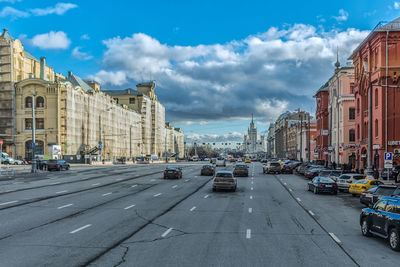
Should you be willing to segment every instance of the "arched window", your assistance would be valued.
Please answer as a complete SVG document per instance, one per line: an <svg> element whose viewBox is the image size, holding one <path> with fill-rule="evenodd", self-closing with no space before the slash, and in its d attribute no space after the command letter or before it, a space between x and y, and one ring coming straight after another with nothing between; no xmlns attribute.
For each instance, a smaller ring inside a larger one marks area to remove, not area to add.
<svg viewBox="0 0 400 267"><path fill-rule="evenodd" d="M379 130L378 132L379 129L378 128L378 121L376 118L375 123L375 137L378 137Z"/></svg>
<svg viewBox="0 0 400 267"><path fill-rule="evenodd" d="M349 142L355 142L355 130L354 129L350 129L349 132Z"/></svg>
<svg viewBox="0 0 400 267"><path fill-rule="evenodd" d="M378 105L378 98L379 100L378 94L378 90L376 87L375 92L375 107L379 106Z"/></svg>
<svg viewBox="0 0 400 267"><path fill-rule="evenodd" d="M39 95L36 99L36 107L39 108L44 108L44 98L40 96Z"/></svg>
<svg viewBox="0 0 400 267"><path fill-rule="evenodd" d="M25 108L32 108L32 97L29 96L25 98Z"/></svg>

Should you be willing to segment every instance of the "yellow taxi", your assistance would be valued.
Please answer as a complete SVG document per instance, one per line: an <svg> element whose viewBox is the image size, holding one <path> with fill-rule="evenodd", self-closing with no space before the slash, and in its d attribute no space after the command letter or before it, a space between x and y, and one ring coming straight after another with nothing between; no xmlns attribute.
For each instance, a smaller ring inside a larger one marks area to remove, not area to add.
<svg viewBox="0 0 400 267"><path fill-rule="evenodd" d="M251 163L251 159L247 158L245 159L245 163Z"/></svg>
<svg viewBox="0 0 400 267"><path fill-rule="evenodd" d="M359 180L354 183L350 185L349 189L349 193L350 193L354 196L359 195L363 192L373 187L383 184L384 183L380 181L375 179L362 179L364 180Z"/></svg>

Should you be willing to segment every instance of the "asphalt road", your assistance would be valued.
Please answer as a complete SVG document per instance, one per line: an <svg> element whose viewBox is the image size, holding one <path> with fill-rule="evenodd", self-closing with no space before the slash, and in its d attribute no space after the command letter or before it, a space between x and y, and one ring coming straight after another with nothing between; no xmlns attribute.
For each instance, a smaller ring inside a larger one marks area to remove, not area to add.
<svg viewBox="0 0 400 267"><path fill-rule="evenodd" d="M306 190L307 179L294 175L266 175L262 173L262 165L258 163L249 164L250 177L238 177L238 190L234 192L212 192L210 177L199 175L201 163L183 163L183 180L164 180L161 175L165 165L115 166L79 169L61 172L53 172L44 177L0 182L0 266L250 266L399 266L400 254L392 251L384 239L363 237L360 232L359 216L362 206L357 199L347 194L329 195L315 195ZM233 169L229 165L222 169Z"/></svg>

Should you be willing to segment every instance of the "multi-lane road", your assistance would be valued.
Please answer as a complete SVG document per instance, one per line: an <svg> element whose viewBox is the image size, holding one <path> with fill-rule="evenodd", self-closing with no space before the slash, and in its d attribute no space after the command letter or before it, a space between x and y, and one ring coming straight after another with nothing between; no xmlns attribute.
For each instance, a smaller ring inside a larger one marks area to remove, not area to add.
<svg viewBox="0 0 400 267"><path fill-rule="evenodd" d="M238 178L238 190L234 192L211 192L211 177L200 176L201 163L183 163L183 180L164 180L161 175L165 165L112 166L108 167L74 169L63 172L53 172L42 178L0 181L0 266L250 266L399 266L400 254L392 251L383 239L362 237L359 227L359 214L362 207L358 200L347 194L329 195L315 195L306 191L306 179L295 175L264 175L260 163L249 164L249 178ZM233 169L229 165L224 169Z"/></svg>

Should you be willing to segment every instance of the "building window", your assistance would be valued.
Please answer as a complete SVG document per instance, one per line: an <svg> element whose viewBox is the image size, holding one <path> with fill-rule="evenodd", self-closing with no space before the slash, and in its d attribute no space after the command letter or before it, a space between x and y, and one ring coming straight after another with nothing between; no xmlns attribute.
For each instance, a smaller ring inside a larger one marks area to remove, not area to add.
<svg viewBox="0 0 400 267"><path fill-rule="evenodd" d="M350 129L349 132L349 142L355 142L355 130L354 129Z"/></svg>
<svg viewBox="0 0 400 267"><path fill-rule="evenodd" d="M32 119L25 119L25 130L32 130Z"/></svg>
<svg viewBox="0 0 400 267"><path fill-rule="evenodd" d="M36 121L36 129L38 129L43 130L44 128L44 118L37 118Z"/></svg>
<svg viewBox="0 0 400 267"><path fill-rule="evenodd" d="M375 137L378 138L378 134L379 132L378 129L379 131L378 126L378 121L376 118L375 123Z"/></svg>
<svg viewBox="0 0 400 267"><path fill-rule="evenodd" d="M355 120L355 108L349 108L349 120Z"/></svg>
<svg viewBox="0 0 400 267"><path fill-rule="evenodd" d="M360 127L358 123L357 128L357 140L361 139L360 138Z"/></svg>
<svg viewBox="0 0 400 267"><path fill-rule="evenodd" d="M117 105L119 103L119 99L118 98L114 98L114 99L116 102Z"/></svg>
<svg viewBox="0 0 400 267"><path fill-rule="evenodd" d="M26 97L25 100L25 108L32 108L32 97L28 96L30 97Z"/></svg>
<svg viewBox="0 0 400 267"><path fill-rule="evenodd" d="M44 98L40 96L38 98L37 96L36 103L36 107L39 108L44 108Z"/></svg>
<svg viewBox="0 0 400 267"><path fill-rule="evenodd" d="M360 100L358 97L357 102L357 113L359 116L360 110Z"/></svg>
<svg viewBox="0 0 400 267"><path fill-rule="evenodd" d="M135 98L129 98L129 104L135 104Z"/></svg>
<svg viewBox="0 0 400 267"><path fill-rule="evenodd" d="M376 87L375 92L375 107L378 107L378 97L379 99L378 94L378 90Z"/></svg>

